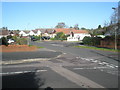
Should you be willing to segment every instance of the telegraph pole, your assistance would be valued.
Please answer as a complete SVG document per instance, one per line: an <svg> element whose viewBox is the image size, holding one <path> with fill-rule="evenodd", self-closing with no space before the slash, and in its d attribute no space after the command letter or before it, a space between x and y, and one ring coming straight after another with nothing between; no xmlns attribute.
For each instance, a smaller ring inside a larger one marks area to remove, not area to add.
<svg viewBox="0 0 120 90"><path fill-rule="evenodd" d="M115 50L117 50L117 34L118 24L117 27L114 28L115 38ZM115 14L115 10L118 8L113 7L112 8L114 11ZM118 22L118 21L117 20L117 22Z"/></svg>

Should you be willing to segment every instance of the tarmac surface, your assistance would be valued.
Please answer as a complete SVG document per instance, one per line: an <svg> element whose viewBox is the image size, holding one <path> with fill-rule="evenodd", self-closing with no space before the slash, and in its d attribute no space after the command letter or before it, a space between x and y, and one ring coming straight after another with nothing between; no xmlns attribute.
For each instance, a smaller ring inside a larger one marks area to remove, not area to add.
<svg viewBox="0 0 120 90"><path fill-rule="evenodd" d="M47 42L36 43L34 42L35 45L42 45L46 46L46 48L38 50L37 52L31 52L21 53L23 54L17 53L12 53L14 58L11 57L11 59L14 59L9 62L10 59L7 57L11 54L7 55L9 54L4 53L4 62L5 62L2 66L2 73L0 73L0 80L2 75L3 84L3 88L41 88L51 87L55 89L53 90L58 90L54 88L67 88L75 90L80 90L81 87L83 89L82 90L86 88L108 88L112 90L118 90L118 79L119 75L118 70L117 61L113 60L116 58L115 55L116 53L109 52L105 52L92 50L93 51L98 52L101 54L96 56L96 54L94 53L88 52L91 50L83 49L73 48L70 46L66 48L64 48L65 46L61 44L56 44L52 42L46 43ZM109 55L109 57L113 55L115 57L111 58L106 57L106 55ZM22 57L25 57L20 60L20 57L24 56ZM22 55L18 58L17 55ZM31 58L25 58L29 56ZM87 51L86 55L82 55L86 53ZM105 56L100 56L102 54ZM27 53L29 53L28 56L27 55ZM89 57L92 56L91 58Z"/></svg>

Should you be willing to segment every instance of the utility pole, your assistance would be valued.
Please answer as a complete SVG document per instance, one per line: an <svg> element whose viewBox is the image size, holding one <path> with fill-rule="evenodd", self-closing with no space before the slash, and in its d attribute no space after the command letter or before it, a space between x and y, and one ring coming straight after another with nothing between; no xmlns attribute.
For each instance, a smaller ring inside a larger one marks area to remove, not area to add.
<svg viewBox="0 0 120 90"><path fill-rule="evenodd" d="M28 42L27 44L30 45L29 40L30 42L30 36L28 35L27 43ZM28 23L27 25L27 29L28 27L30 23ZM28 30L29 30L29 29L28 28Z"/></svg>
<svg viewBox="0 0 120 90"><path fill-rule="evenodd" d="M117 27L114 28L115 38L115 50L117 50L117 34L118 24ZM115 13L116 8L114 7L111 8L114 10Z"/></svg>

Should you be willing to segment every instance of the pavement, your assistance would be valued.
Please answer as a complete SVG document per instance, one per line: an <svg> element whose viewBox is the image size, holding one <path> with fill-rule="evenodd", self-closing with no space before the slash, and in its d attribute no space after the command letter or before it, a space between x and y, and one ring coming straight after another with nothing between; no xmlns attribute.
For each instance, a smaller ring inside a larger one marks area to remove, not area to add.
<svg viewBox="0 0 120 90"><path fill-rule="evenodd" d="M97 54L92 53L92 54L88 52L91 50L83 49L78 50L78 48L74 48L70 46L65 48L64 44L58 43L57 42L57 46L54 42L44 42L36 43L34 42L35 45L43 45L47 47L38 51L33 53L33 52L28 56L26 55L28 54L22 54L23 58L22 57L21 61L19 57L16 61L14 57L12 61L10 64L8 58L9 54L6 59L6 55L4 53L4 59L5 63L3 63L2 68L2 73L0 73L0 74L3 78L3 88L45 88L49 86L49 87L56 88L72 88L75 90L81 88L113 88L113 90L117 90L118 86L118 78L120 75L118 74L118 70L117 61L113 59L103 56L97 55L99 56L94 56ZM107 55L114 55L117 53L105 52L102 54ZM44 53L35 54L39 52L46 52L43 54ZM21 54L16 53L15 55L19 55ZM95 51L100 53L102 52L100 51ZM86 53L87 51L86 55L82 55ZM47 59L46 55L48 55ZM30 58L24 58L28 57ZM67 51L72 51L70 52ZM83 52L82 54L80 53ZM33 55L38 55L36 56ZM42 57L40 56L43 55ZM89 57L92 56L91 58Z"/></svg>

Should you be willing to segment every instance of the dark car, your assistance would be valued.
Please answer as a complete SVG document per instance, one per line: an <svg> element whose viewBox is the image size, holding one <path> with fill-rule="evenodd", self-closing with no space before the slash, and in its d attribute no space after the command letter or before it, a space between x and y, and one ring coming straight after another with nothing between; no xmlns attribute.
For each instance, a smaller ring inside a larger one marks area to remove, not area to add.
<svg viewBox="0 0 120 90"><path fill-rule="evenodd" d="M31 41L37 41L37 39L33 37L31 37Z"/></svg>
<svg viewBox="0 0 120 90"><path fill-rule="evenodd" d="M44 40L49 40L51 38L48 36L42 36L41 39Z"/></svg>

